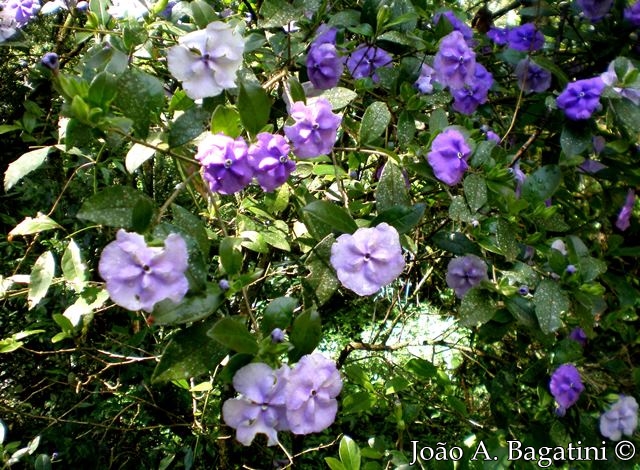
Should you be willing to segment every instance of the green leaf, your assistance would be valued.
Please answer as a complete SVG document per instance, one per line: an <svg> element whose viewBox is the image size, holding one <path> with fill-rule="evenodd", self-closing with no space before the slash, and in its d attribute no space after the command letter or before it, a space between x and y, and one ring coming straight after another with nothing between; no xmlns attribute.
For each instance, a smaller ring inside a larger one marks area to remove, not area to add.
<svg viewBox="0 0 640 470"><path fill-rule="evenodd" d="M553 195L561 183L562 175L559 165L546 165L537 170L526 178L522 188L522 197L530 202L538 202L545 201Z"/></svg>
<svg viewBox="0 0 640 470"><path fill-rule="evenodd" d="M437 378L438 374L438 368L429 361L425 359L419 358L412 358L406 363L405 368L410 372L419 377L423 379L433 379Z"/></svg>
<svg viewBox="0 0 640 470"><path fill-rule="evenodd" d="M533 301L535 308L535 312L541 329L543 333L548 334L552 333L559 329L562 325L562 315L570 310L570 301L568 297L556 281L546 279L541 281L534 294Z"/></svg>
<svg viewBox="0 0 640 470"><path fill-rule="evenodd" d="M36 261L32 269L30 276L30 280L28 292L28 302L29 310L33 309L47 293L53 279L55 272L55 261L53 255L49 250L41 255Z"/></svg>
<svg viewBox="0 0 640 470"><path fill-rule="evenodd" d="M242 133L241 120L238 111L230 106L218 105L213 112L211 119L211 133L215 134L222 133L232 138L236 138Z"/></svg>
<svg viewBox="0 0 640 470"><path fill-rule="evenodd" d="M109 298L109 293L103 289L98 291L95 295L88 295L84 292L72 305L68 307L56 322L60 325L65 333L72 334L77 327L87 323L91 320L93 313L104 305ZM63 320L65 317L70 323L71 327Z"/></svg>
<svg viewBox="0 0 640 470"><path fill-rule="evenodd" d="M13 132L18 130L22 130L22 127L18 125L2 124L0 124L0 135L7 133Z"/></svg>
<svg viewBox="0 0 640 470"><path fill-rule="evenodd" d="M94 15L97 22L96 26L101 26L106 27L108 23L111 18L107 11L111 3L107 0L89 0L89 11Z"/></svg>
<svg viewBox="0 0 640 470"><path fill-rule="evenodd" d="M314 309L309 309L297 316L293 323L290 334L290 342L294 345L294 349L289 354L290 359L295 361L304 355L312 353L318 345L322 337L320 314Z"/></svg>
<svg viewBox="0 0 640 470"><path fill-rule="evenodd" d="M320 240L333 231L336 231L349 234L355 232L358 228L355 222L347 210L331 202L325 201L313 201L302 209L304 222L312 236Z"/></svg>
<svg viewBox="0 0 640 470"><path fill-rule="evenodd" d="M206 1L202 0L193 0L190 4L192 11L194 20L197 25L200 29L205 29L207 25L219 18L215 11Z"/></svg>
<svg viewBox="0 0 640 470"><path fill-rule="evenodd" d="M457 232L452 233L443 230L436 233L433 237L433 243L439 248L448 251L455 255L461 256L467 254L472 254L481 255L480 251L477 246L468 239L463 233Z"/></svg>
<svg viewBox="0 0 640 470"><path fill-rule="evenodd" d="M407 181L402 171L396 164L389 160L385 164L382 170L375 194L377 211L381 212L396 206L409 206L410 200L407 185Z"/></svg>
<svg viewBox="0 0 640 470"><path fill-rule="evenodd" d="M234 275L240 272L242 267L243 257L241 250L242 239L233 237L226 237L221 240L219 248L219 255L222 266L225 272L229 275Z"/></svg>
<svg viewBox="0 0 640 470"><path fill-rule="evenodd" d="M9 240L16 235L29 235L48 230L62 228L62 227L49 217L39 212L35 218L27 217L9 232L8 235Z"/></svg>
<svg viewBox="0 0 640 470"><path fill-rule="evenodd" d="M9 165L5 173L4 184L5 191L9 191L19 180L29 173L35 170L42 165L48 155L54 148L53 146L48 146L31 151L24 154Z"/></svg>
<svg viewBox="0 0 640 470"><path fill-rule="evenodd" d="M256 354L258 351L258 344L254 336L249 332L244 324L245 318L241 317L225 317L216 322L207 334L219 343L228 348L240 353L251 354Z"/></svg>
<svg viewBox="0 0 640 470"><path fill-rule="evenodd" d="M205 374L215 369L228 353L227 349L211 339L209 335L212 325L212 319L196 324L179 332L174 335L164 351L159 363L153 373L152 382L157 383L185 379Z"/></svg>
<svg viewBox="0 0 640 470"><path fill-rule="evenodd" d="M329 263L331 247L335 241L334 235L329 235L314 247L305 263L309 273L303 280L303 285L305 288L305 294L308 301L303 303L314 303L319 306L327 302L338 288L339 283L333 268Z"/></svg>
<svg viewBox="0 0 640 470"><path fill-rule="evenodd" d="M424 214L427 205L423 203L419 203L412 206L396 206L381 212L371 221L371 227L377 226L379 223L385 222L392 226L397 230L400 235L408 232L418 224Z"/></svg>
<svg viewBox="0 0 640 470"><path fill-rule="evenodd" d="M126 117L130 118L133 122L133 128L136 135L143 139L147 139L150 124L158 121L160 112L164 104L164 92L163 83L156 77L148 74L137 69L128 69L120 78L118 82L118 94L114 103Z"/></svg>
<svg viewBox="0 0 640 470"><path fill-rule="evenodd" d="M377 101L368 106L363 115L360 127L359 134L360 144L364 146L373 143L387 128L391 120L391 115L385 102Z"/></svg>
<svg viewBox="0 0 640 470"><path fill-rule="evenodd" d="M434 135L448 126L448 120L446 112L442 108L434 109L429 118L429 130L432 135Z"/></svg>
<svg viewBox="0 0 640 470"><path fill-rule="evenodd" d="M452 220L465 222L469 223L473 221L474 217L470 210L464 197L460 195L455 195L457 196L453 196L449 208L449 216Z"/></svg>
<svg viewBox="0 0 640 470"><path fill-rule="evenodd" d="M463 184L464 192L467 203L473 213L477 212L480 208L486 204L488 200L487 187L485 180L481 175L472 173L465 177Z"/></svg>
<svg viewBox="0 0 640 470"><path fill-rule="evenodd" d="M617 119L623 126L632 139L637 139L638 131L640 128L640 108L629 100L625 99L621 99L617 100L610 100L611 106Z"/></svg>
<svg viewBox="0 0 640 470"><path fill-rule="evenodd" d="M133 173L137 169L146 161L153 157L157 150L149 146L137 143L135 143L127 153L125 159L125 164L126 168L129 173Z"/></svg>
<svg viewBox="0 0 640 470"><path fill-rule="evenodd" d="M191 323L208 317L217 311L224 301L224 295L217 284L209 284L205 292L197 295L188 295L182 301L177 304L168 299L161 301L155 305L152 313L153 323L159 325Z"/></svg>
<svg viewBox="0 0 640 470"><path fill-rule="evenodd" d="M265 335L270 334L275 328L286 329L289 327L292 319L294 310L298 307L298 299L291 297L278 297L271 301L264 311L260 327L262 331Z"/></svg>
<svg viewBox="0 0 640 470"><path fill-rule="evenodd" d="M344 466L345 470L359 470L361 462L361 452L359 446L350 437L345 435L341 440L339 446L339 451L340 459Z"/></svg>
<svg viewBox="0 0 640 470"><path fill-rule="evenodd" d="M498 219L496 226L496 245L508 261L514 261L519 253L519 249L515 235L516 231L511 223L503 219Z"/></svg>
<svg viewBox="0 0 640 470"><path fill-rule="evenodd" d="M285 0L265 0L262 4L259 11L259 17L265 19L258 24L262 28L266 28L285 27L291 22L304 16L304 9L299 6L295 6Z"/></svg>
<svg viewBox="0 0 640 470"><path fill-rule="evenodd" d="M466 293L462 299L459 311L460 315L460 324L469 327L474 327L485 323L492 319L495 314L497 309L494 301L489 297L488 293L477 288L473 288Z"/></svg>
<svg viewBox="0 0 640 470"><path fill-rule="evenodd" d="M250 134L255 135L268 123L271 107L271 101L268 95L264 89L258 85L252 83L240 81L239 86L239 91L237 105L242 123Z"/></svg>
<svg viewBox="0 0 640 470"><path fill-rule="evenodd" d="M406 148L412 141L415 135L417 128L416 130L415 120L410 112L402 111L398 118L398 122L396 132L397 137L398 141L398 145L402 148Z"/></svg>
<svg viewBox="0 0 640 470"><path fill-rule="evenodd" d="M117 78L113 74L103 71L95 75L89 86L87 101L93 106L96 106L102 108L107 111L111 103L118 93L118 85Z"/></svg>
<svg viewBox="0 0 640 470"><path fill-rule="evenodd" d="M359 95L351 89L340 87L334 87L330 89L323 92L320 96L328 100L332 106L332 110L336 110L341 109L345 107L355 99Z"/></svg>
<svg viewBox="0 0 640 470"><path fill-rule="evenodd" d="M172 204L171 209L173 217L172 223L190 235L195 240L202 255L208 260L210 245L210 241L204 224L201 218L195 215L186 209L176 204Z"/></svg>
<svg viewBox="0 0 640 470"><path fill-rule="evenodd" d="M149 197L130 187L124 186L113 186L104 189L85 201L77 214L77 218L102 225L130 229L134 227L134 211L137 205L143 201L153 205L153 201Z"/></svg>
<svg viewBox="0 0 640 470"><path fill-rule="evenodd" d="M287 81L291 95L291 99L294 103L299 101L306 102L306 98L304 89L298 80L292 75Z"/></svg>
<svg viewBox="0 0 640 470"><path fill-rule="evenodd" d="M581 126L571 123L566 123L561 134L560 141L562 150L566 158L568 158L579 155L592 145L592 134L587 126Z"/></svg>
<svg viewBox="0 0 640 470"><path fill-rule="evenodd" d="M132 213L132 228L135 232L142 233L146 232L150 226L155 214L155 209L153 201L149 198L141 198L134 205Z"/></svg>
<svg viewBox="0 0 640 470"><path fill-rule="evenodd" d="M325 457L325 461L331 470L346 470L343 464L337 459L333 457Z"/></svg>
<svg viewBox="0 0 640 470"><path fill-rule="evenodd" d="M86 280L86 265L82 262L80 250L75 241L71 239L63 254L61 262L62 271L66 282L77 292L81 292L83 290Z"/></svg>

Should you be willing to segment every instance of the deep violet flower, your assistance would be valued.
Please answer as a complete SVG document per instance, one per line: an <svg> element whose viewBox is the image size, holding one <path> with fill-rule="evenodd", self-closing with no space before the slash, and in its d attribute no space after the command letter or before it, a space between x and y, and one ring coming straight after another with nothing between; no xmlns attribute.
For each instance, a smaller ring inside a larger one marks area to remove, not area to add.
<svg viewBox="0 0 640 470"><path fill-rule="evenodd" d="M350 54L346 62L348 70L355 79L370 77L375 83L379 82L379 78L376 72L380 67L391 67L392 59L389 53L378 47L365 44L361 44Z"/></svg>
<svg viewBox="0 0 640 470"><path fill-rule="evenodd" d="M465 41L463 35L458 31L453 31L442 39L440 43L439 49L434 59L434 67L437 79L440 83L453 89L463 88L466 84L473 84L476 63L475 54L469 47Z"/></svg>
<svg viewBox="0 0 640 470"><path fill-rule="evenodd" d="M434 172L435 176L441 181L450 186L456 185L461 181L464 174L468 168L467 160L471 154L471 149L466 142L463 135L458 131L454 129L447 129L436 137L433 141L430 152L427 154L427 159Z"/></svg>
<svg viewBox="0 0 640 470"><path fill-rule="evenodd" d="M536 27L534 23L525 23L523 25L511 28L508 33L507 39L508 47L515 50L527 52L539 50L544 46L544 36Z"/></svg>
<svg viewBox="0 0 640 470"><path fill-rule="evenodd" d="M254 172L247 155L247 144L241 136L235 139L222 134L209 134L199 145L195 158L200 162L204 169L203 176L208 183L211 191L223 194L233 194L245 188L252 179Z"/></svg>
<svg viewBox="0 0 640 470"><path fill-rule="evenodd" d="M592 22L596 22L602 19L610 10L613 4L613 0L576 0L576 2L582 11L585 17Z"/></svg>
<svg viewBox="0 0 640 470"><path fill-rule="evenodd" d="M324 98L320 98L306 106L304 102L297 102L292 105L290 112L291 118L296 122L292 125L285 126L284 131L286 136L293 144L293 153L300 158L311 158L330 153L334 145L341 120L340 116L332 112L331 104Z"/></svg>
<svg viewBox="0 0 640 470"><path fill-rule="evenodd" d="M272 191L286 182L290 174L296 169L296 163L289 159L289 153L290 149L289 145L283 136L275 134L265 133L259 133L256 137L257 141L249 147L248 152L249 161L254 171L254 175L263 190L268 191Z"/></svg>
<svg viewBox="0 0 640 470"><path fill-rule="evenodd" d="M340 56L335 44L337 31L335 28L328 28L320 33L310 46L306 62L308 78L316 89L329 89L337 85L344 69L344 57Z"/></svg>
<svg viewBox="0 0 640 470"><path fill-rule="evenodd" d="M638 404L634 397L628 396L620 395L618 400L605 412L601 415L599 425L600 433L613 441L619 441L623 434L627 436L632 436L638 424Z"/></svg>
<svg viewBox="0 0 640 470"><path fill-rule="evenodd" d="M559 108L563 110L565 114L569 119L576 120L588 119L600 105L600 97L606 85L600 77L593 77L595 78L579 80L568 84L564 90L557 98L557 104Z"/></svg>
<svg viewBox="0 0 640 470"><path fill-rule="evenodd" d="M555 370L551 377L549 386L551 393L554 397L558 406L556 412L560 416L564 416L567 409L577 402L581 393L585 389L582 383L580 374L574 365L570 364L563 364Z"/></svg>
<svg viewBox="0 0 640 470"><path fill-rule="evenodd" d="M479 105L486 103L488 96L488 92L493 84L493 77L491 73L487 71L485 67L478 63L475 66L474 80L471 85L466 85L462 88L452 90L451 92L454 98L453 109L458 112L468 115L473 114Z"/></svg>
<svg viewBox="0 0 640 470"><path fill-rule="evenodd" d="M615 225L619 230L624 231L628 229L630 225L630 219L635 201L635 192L633 189L629 189L626 197L625 202L620 211L617 219Z"/></svg>
<svg viewBox="0 0 640 470"><path fill-rule="evenodd" d="M457 297L461 299L471 288L479 286L483 280L487 280L487 265L482 259L474 255L468 255L466 256L453 258L448 264L446 276L446 282L449 287L453 288Z"/></svg>
<svg viewBox="0 0 640 470"><path fill-rule="evenodd" d="M539 93L545 91L550 87L552 78L551 73L537 64L529 58L523 58L517 65L515 71L517 79L518 87L525 92L535 92Z"/></svg>
<svg viewBox="0 0 640 470"><path fill-rule="evenodd" d="M579 327L575 327L570 333L568 337L570 339L577 342L582 346L585 346L587 339L586 333L583 329Z"/></svg>
<svg viewBox="0 0 640 470"><path fill-rule="evenodd" d="M508 36L510 28L500 28L492 26L486 34L489 39L497 45L503 46L508 43Z"/></svg>

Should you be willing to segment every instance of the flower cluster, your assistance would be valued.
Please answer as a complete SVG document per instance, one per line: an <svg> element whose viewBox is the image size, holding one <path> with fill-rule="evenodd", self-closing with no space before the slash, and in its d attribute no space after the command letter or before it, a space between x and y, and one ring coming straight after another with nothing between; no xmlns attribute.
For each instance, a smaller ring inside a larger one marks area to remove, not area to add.
<svg viewBox="0 0 640 470"><path fill-rule="evenodd" d="M545 91L550 87L552 78L551 73L534 62L534 61L527 57L521 60L517 65L515 71L518 82L518 87L525 92L541 92Z"/></svg>
<svg viewBox="0 0 640 470"><path fill-rule="evenodd" d="M379 77L376 72L380 67L391 67L392 59L389 53L378 47L365 44L360 44L349 56L346 63L351 76L356 79L371 77L374 83L379 82Z"/></svg>
<svg viewBox="0 0 640 470"><path fill-rule="evenodd" d="M395 228L383 222L375 227L358 229L352 234L341 234L332 246L330 261L337 273L338 278L344 286L361 296L371 295L392 282L401 274L405 266L405 262L399 240L399 235Z"/></svg>
<svg viewBox="0 0 640 470"><path fill-rule="evenodd" d="M537 51L543 47L544 43L544 36L537 28L535 24L531 23L525 23L525 24L515 27L509 29L507 35L507 44L509 48L520 51L527 52Z"/></svg>
<svg viewBox="0 0 640 470"><path fill-rule="evenodd" d="M592 22L596 22L602 19L610 10L613 4L613 0L577 0L576 2L582 11L585 17Z"/></svg>
<svg viewBox="0 0 640 470"><path fill-rule="evenodd" d="M179 39L179 44L170 48L167 53L168 68L171 74L178 80L182 82L184 90L189 97L195 100L219 95L222 91L236 86L236 74L242 63L244 48L244 39L228 24L216 21L211 23L203 30L194 31L183 36Z"/></svg>
<svg viewBox="0 0 640 470"><path fill-rule="evenodd" d="M40 4L39 0L2 0L0 3L0 43L14 35L18 29L26 25L37 14L40 9Z"/></svg>
<svg viewBox="0 0 640 470"><path fill-rule="evenodd" d="M340 56L335 44L337 31L334 27L321 32L311 45L306 59L307 73L309 79L315 88L320 89L329 89L337 85L344 69L344 58Z"/></svg>
<svg viewBox="0 0 640 470"><path fill-rule="evenodd" d="M451 92L454 98L453 109L463 114L472 115L480 104L484 104L487 100L489 90L493 84L493 77L491 73L487 71L485 67L478 63L475 65L474 79L471 85L466 85L462 88L452 90Z"/></svg>
<svg viewBox="0 0 640 470"><path fill-rule="evenodd" d="M613 441L619 441L623 434L627 436L632 436L638 424L638 404L634 397L628 396L620 395L619 399L605 412L601 415L599 425L600 433Z"/></svg>
<svg viewBox="0 0 640 470"><path fill-rule="evenodd" d="M341 117L333 113L331 105L326 98L319 98L307 106L304 102L295 102L291 107L290 116L296 122L292 125L285 126L284 132L293 145L293 153L300 158L311 158L330 153L334 145L337 135L337 131L341 122Z"/></svg>
<svg viewBox="0 0 640 470"><path fill-rule="evenodd" d="M427 156L428 162L432 168L436 177L441 181L450 186L456 185L461 181L464 174L468 168L467 160L471 154L471 149L466 142L464 136L458 131L454 129L447 129L436 137L433 141L430 151Z"/></svg>
<svg viewBox="0 0 640 470"><path fill-rule="evenodd" d="M334 362L319 353L304 355L293 368L285 365L276 370L263 363L251 363L238 370L233 379L233 386L241 396L227 400L223 405L222 413L225 423L236 430L236 439L245 446L250 446L257 433L264 434L268 437L267 446L278 444L277 431L289 430L296 434L307 434L321 431L329 427L335 419L337 411L337 396L342 388L342 380Z"/></svg>
<svg viewBox="0 0 640 470"><path fill-rule="evenodd" d="M600 105L600 97L606 85L600 77L593 77L595 78L579 80L568 84L561 94L557 97L557 106L562 109L567 117L572 120L580 120L587 119L597 110Z"/></svg>
<svg viewBox="0 0 640 470"><path fill-rule="evenodd" d="M567 409L577 402L581 393L584 389L580 374L575 366L571 364L563 364L555 370L551 377L549 386L551 393L554 397L558 406L556 413L560 416L564 416Z"/></svg>
<svg viewBox="0 0 640 470"><path fill-rule="evenodd" d="M117 233L116 240L108 244L102 251L98 269L101 276L106 282L106 287L110 297L114 303L129 310L144 310L151 313L155 304L167 298L177 304L188 291L189 286L185 273L188 267L188 254L185 240L178 234L171 234L164 240L164 248L148 246L143 236L120 229Z"/></svg>
<svg viewBox="0 0 640 470"><path fill-rule="evenodd" d="M479 286L483 280L487 280L487 266L484 260L474 255L468 255L466 256L453 258L448 264L446 276L446 282L449 287L454 289L455 293L458 298L462 298L471 288Z"/></svg>
<svg viewBox="0 0 640 470"><path fill-rule="evenodd" d="M635 192L633 189L629 189L626 197L625 202L620 211L615 224L619 230L624 231L628 229L630 225L630 219L635 202Z"/></svg>

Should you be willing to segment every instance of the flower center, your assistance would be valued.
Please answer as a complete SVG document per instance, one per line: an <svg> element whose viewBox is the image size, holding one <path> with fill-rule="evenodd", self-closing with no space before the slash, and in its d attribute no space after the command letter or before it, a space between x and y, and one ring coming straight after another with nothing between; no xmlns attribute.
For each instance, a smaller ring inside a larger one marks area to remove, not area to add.
<svg viewBox="0 0 640 470"><path fill-rule="evenodd" d="M319 129L319 125L318 123L314 123L312 126L313 131L314 130L318 130Z"/></svg>
<svg viewBox="0 0 640 470"><path fill-rule="evenodd" d="M145 263L142 267L142 269L146 272L150 272L151 268L147 265Z"/></svg>
<svg viewBox="0 0 640 470"><path fill-rule="evenodd" d="M462 152L458 152L457 155L458 158L461 159L462 159L464 155L463 154Z"/></svg>
<svg viewBox="0 0 640 470"><path fill-rule="evenodd" d="M465 62L465 58L464 56L460 56L459 59L459 63L462 64Z"/></svg>
<svg viewBox="0 0 640 470"><path fill-rule="evenodd" d="M585 96L585 93L581 91L578 96L582 98L583 97Z"/></svg>
<svg viewBox="0 0 640 470"><path fill-rule="evenodd" d="M224 163L224 167L227 169L228 169L232 166L232 162L233 163L231 159L226 159Z"/></svg>
<svg viewBox="0 0 640 470"><path fill-rule="evenodd" d="M282 156L280 156L279 159L280 163L284 164L285 163L288 161L288 157L284 155Z"/></svg>
<svg viewBox="0 0 640 470"><path fill-rule="evenodd" d="M371 253L365 253L364 258L365 261L369 261L371 257L370 254Z"/></svg>

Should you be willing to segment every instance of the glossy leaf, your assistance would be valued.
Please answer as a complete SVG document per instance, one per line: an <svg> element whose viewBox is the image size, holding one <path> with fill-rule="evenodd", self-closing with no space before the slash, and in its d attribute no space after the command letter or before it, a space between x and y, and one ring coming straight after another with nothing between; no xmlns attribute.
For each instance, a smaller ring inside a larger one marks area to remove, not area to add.
<svg viewBox="0 0 640 470"><path fill-rule="evenodd" d="M409 206L410 200L407 185L407 180L404 173L396 164L391 161L387 161L382 170L375 194L376 202L376 207L379 213L397 206Z"/></svg>
<svg viewBox="0 0 640 470"><path fill-rule="evenodd" d="M51 146L48 146L33 150L24 154L9 165L5 173L4 180L4 187L5 191L9 191L16 183L29 173L35 170L41 166L50 152L55 148Z"/></svg>
<svg viewBox="0 0 640 470"><path fill-rule="evenodd" d="M561 287L554 281L545 279L540 282L534 294L533 300L535 307L535 312L541 329L543 333L548 334L555 332L562 326L562 316L570 310L570 301L568 297Z"/></svg>
<svg viewBox="0 0 640 470"><path fill-rule="evenodd" d="M53 255L49 250L38 257L31 271L28 295L28 303L29 309L33 309L46 295L51 284L55 273L55 261Z"/></svg>
<svg viewBox="0 0 640 470"><path fill-rule="evenodd" d="M263 88L256 84L245 82L239 82L239 91L237 105L240 117L242 123L250 134L255 135L268 123L271 107L271 100Z"/></svg>
<svg viewBox="0 0 640 470"><path fill-rule="evenodd" d="M261 329L264 334L269 334L276 328L287 329L291 323L294 311L298 305L298 299L291 297L278 297L270 302L268 306L264 310L261 322Z"/></svg>
<svg viewBox="0 0 640 470"><path fill-rule="evenodd" d="M63 275L66 281L76 292L80 292L84 287L86 280L86 266L82 261L80 250L78 246L73 239L71 239L64 252L62 257L61 264Z"/></svg>
<svg viewBox="0 0 640 470"><path fill-rule="evenodd" d="M134 224L134 211L137 205L141 203L147 203L153 205L153 201L147 196L136 190L130 187L124 186L113 186L104 189L100 192L86 199L76 216L80 219L107 226L129 229L133 228Z"/></svg>
<svg viewBox="0 0 640 470"><path fill-rule="evenodd" d="M206 291L197 295L187 295L181 302L177 304L168 299L160 302L155 305L152 313L153 324L163 325L191 323L208 317L217 311L224 301L224 295L218 285L213 283L208 285Z"/></svg>
<svg viewBox="0 0 640 470"><path fill-rule="evenodd" d="M258 353L258 344L255 338L247 329L243 323L245 319L241 317L225 317L216 322L207 334L219 343L224 346L239 353L254 354Z"/></svg>
<svg viewBox="0 0 640 470"><path fill-rule="evenodd" d="M48 230L62 228L60 225L48 216L39 212L35 218L27 217L9 232L8 235L9 240L16 235L30 235L42 232Z"/></svg>
<svg viewBox="0 0 640 470"><path fill-rule="evenodd" d="M310 309L297 316L294 320L289 337L291 342L295 347L289 354L290 360L296 360L306 354L312 353L318 345L322 335L320 314L314 309Z"/></svg>
<svg viewBox="0 0 640 470"><path fill-rule="evenodd" d="M363 115L359 131L360 143L362 145L372 144L387 128L391 120L391 115L387 106L384 102L377 101L368 106Z"/></svg>
<svg viewBox="0 0 640 470"><path fill-rule="evenodd" d="M522 197L531 202L541 202L546 200L552 196L560 185L562 178L562 174L558 165L547 165L540 168L526 178L522 188Z"/></svg>
<svg viewBox="0 0 640 470"><path fill-rule="evenodd" d="M318 200L311 203L303 208L303 215L305 223L310 233L317 239L321 239L333 231L345 233L353 233L358 227L348 211L332 202Z"/></svg>
<svg viewBox="0 0 640 470"><path fill-rule="evenodd" d="M371 222L371 226L373 227L383 222L385 222L392 226L401 234L407 233L415 227L420 221L424 214L426 207L425 203L419 203L412 206L395 206L379 213Z"/></svg>
<svg viewBox="0 0 640 470"><path fill-rule="evenodd" d="M353 439L345 435L341 440L339 446L339 451L340 459L344 466L345 470L359 470L361 463L361 453L360 449Z"/></svg>

